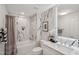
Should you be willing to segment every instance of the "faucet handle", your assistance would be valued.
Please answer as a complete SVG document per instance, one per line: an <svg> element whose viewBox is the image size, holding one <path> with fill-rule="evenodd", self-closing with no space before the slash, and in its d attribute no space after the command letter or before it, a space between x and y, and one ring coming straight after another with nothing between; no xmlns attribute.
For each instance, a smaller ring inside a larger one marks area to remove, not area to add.
<svg viewBox="0 0 79 59"><path fill-rule="evenodd" d="M70 44L72 47L77 40L75 40Z"/></svg>

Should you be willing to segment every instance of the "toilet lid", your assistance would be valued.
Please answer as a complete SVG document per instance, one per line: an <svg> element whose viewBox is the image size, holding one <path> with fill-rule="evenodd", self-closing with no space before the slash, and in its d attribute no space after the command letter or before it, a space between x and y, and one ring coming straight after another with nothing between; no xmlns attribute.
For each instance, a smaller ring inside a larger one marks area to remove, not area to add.
<svg viewBox="0 0 79 59"><path fill-rule="evenodd" d="M43 49L40 47L36 47L31 51L38 52L36 51L41 51Z"/></svg>

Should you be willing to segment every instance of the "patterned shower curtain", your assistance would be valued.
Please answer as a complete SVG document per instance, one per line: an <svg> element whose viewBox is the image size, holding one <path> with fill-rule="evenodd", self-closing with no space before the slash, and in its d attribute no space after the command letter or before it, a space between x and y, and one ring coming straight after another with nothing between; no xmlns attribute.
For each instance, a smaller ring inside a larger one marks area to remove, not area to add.
<svg viewBox="0 0 79 59"><path fill-rule="evenodd" d="M5 55L15 55L17 51L16 45L15 34L15 16L12 16L6 15L6 22L7 34L7 43L5 45Z"/></svg>

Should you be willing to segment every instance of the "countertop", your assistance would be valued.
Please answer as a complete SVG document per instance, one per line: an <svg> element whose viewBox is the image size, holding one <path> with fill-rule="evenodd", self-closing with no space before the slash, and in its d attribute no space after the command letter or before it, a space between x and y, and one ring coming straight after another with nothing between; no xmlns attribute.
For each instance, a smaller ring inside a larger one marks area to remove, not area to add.
<svg viewBox="0 0 79 59"><path fill-rule="evenodd" d="M50 42L52 41L41 40L41 44L43 44L51 48L56 50L61 53L65 55L79 55L79 48L78 47L70 46L62 44L59 43L61 42L56 43Z"/></svg>

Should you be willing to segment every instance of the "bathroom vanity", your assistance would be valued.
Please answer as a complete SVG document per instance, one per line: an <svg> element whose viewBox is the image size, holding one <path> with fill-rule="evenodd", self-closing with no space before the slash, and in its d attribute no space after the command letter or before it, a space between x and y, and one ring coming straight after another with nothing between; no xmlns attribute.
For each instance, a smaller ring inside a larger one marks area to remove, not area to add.
<svg viewBox="0 0 79 59"><path fill-rule="evenodd" d="M44 40L40 40L42 41L40 42L41 44L42 49L43 47L43 54L46 55L79 55L79 48L73 46L69 47L64 45L65 44L61 45L58 41L58 43L54 43L49 41Z"/></svg>

